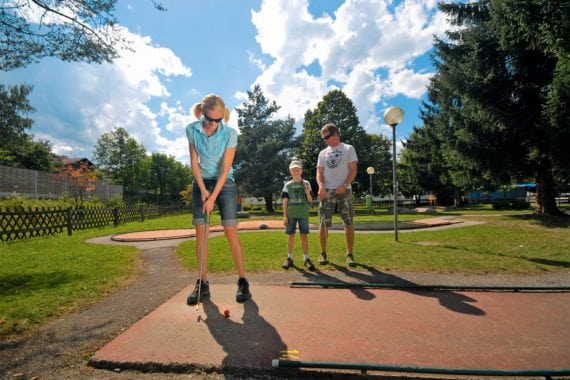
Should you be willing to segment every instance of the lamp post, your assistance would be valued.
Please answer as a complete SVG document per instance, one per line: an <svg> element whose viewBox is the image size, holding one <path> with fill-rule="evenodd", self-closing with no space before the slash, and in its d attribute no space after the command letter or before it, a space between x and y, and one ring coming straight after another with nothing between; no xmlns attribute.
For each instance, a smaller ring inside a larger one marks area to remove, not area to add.
<svg viewBox="0 0 570 380"><path fill-rule="evenodd" d="M368 167L366 170L367 174L369 174L370 178L370 195L373 196L373 181L372 176L375 172L375 169L372 167Z"/></svg>
<svg viewBox="0 0 570 380"><path fill-rule="evenodd" d="M392 106L387 109L384 114L384 122L392 127L392 135L393 157L393 181L394 211L394 225L395 241L398 241L398 203L397 199L398 195L398 186L396 170L396 126L402 122L404 115L403 110L396 106Z"/></svg>

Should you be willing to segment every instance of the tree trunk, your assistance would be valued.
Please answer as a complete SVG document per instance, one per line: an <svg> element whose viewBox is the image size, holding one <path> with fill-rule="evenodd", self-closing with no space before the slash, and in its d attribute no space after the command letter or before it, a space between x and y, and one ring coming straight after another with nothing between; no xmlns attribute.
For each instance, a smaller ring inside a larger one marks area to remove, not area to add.
<svg viewBox="0 0 570 380"><path fill-rule="evenodd" d="M265 204L267 213L268 212L274 212L273 203L273 194L269 194L264 196Z"/></svg>
<svg viewBox="0 0 570 380"><path fill-rule="evenodd" d="M537 175L537 194L536 198L537 202L537 207L536 212L543 215L566 215L558 209L556 202L556 194L554 186L554 182L550 166L549 164L543 163Z"/></svg>

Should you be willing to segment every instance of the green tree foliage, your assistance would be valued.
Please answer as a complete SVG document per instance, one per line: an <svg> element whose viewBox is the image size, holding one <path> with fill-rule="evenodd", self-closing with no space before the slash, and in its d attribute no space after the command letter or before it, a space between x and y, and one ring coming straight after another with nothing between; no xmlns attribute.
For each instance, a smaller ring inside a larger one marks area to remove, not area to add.
<svg viewBox="0 0 570 380"><path fill-rule="evenodd" d="M141 163L143 168L142 173L142 185L145 190L154 197L153 203L161 205L177 203L181 203L181 197L180 192L184 191L192 181L191 171L189 167L176 160L173 156L169 156L161 153L154 153L148 157Z"/></svg>
<svg viewBox="0 0 570 380"><path fill-rule="evenodd" d="M28 100L28 96L34 88L28 85L6 86L0 84L0 165L4 165L31 169L48 171L52 169L54 159L49 141L41 141L37 142L33 140L33 136L26 133L32 126L33 120L24 116L35 111Z"/></svg>
<svg viewBox="0 0 570 380"><path fill-rule="evenodd" d="M146 156L146 152L145 148L129 135L125 129L119 127L112 131L102 135L97 141L94 152L94 159L101 171L112 181L123 186L126 193L138 193L140 189L142 168L141 163Z"/></svg>
<svg viewBox="0 0 570 380"><path fill-rule="evenodd" d="M33 120L23 116L31 113L35 111L28 100L28 96L32 91L34 87L27 85L23 85L8 87L0 84L0 145L2 148L19 144L23 140L26 135L26 131L32 127Z"/></svg>
<svg viewBox="0 0 570 380"><path fill-rule="evenodd" d="M439 155L422 155L423 159L441 160L442 172L448 171L443 184L465 189L470 182L473 187L498 186L533 177L538 185L539 212L546 214L558 213L555 201L556 179L567 184L570 140L568 97L570 85L569 64L569 2L533 0L523 2L511 0L485 0L470 4L445 4L440 7L460 29L448 33L449 41L436 40L435 64L438 72L432 79L428 91L430 104L423 111L424 128L429 132L413 135L406 149L417 149L422 146L427 147L430 140L440 148ZM422 162L411 156L407 163Z"/></svg>
<svg viewBox="0 0 570 380"><path fill-rule="evenodd" d="M12 1L3 1L0 5L1 20L0 25L0 69L6 71L24 67L45 57L55 57L65 61L110 62L119 55L118 50L122 48L128 48L128 44L121 35L117 21L113 15L117 0L14 0ZM152 0L154 7L160 11L167 10L160 1Z"/></svg>
<svg viewBox="0 0 570 380"><path fill-rule="evenodd" d="M259 85L255 85L252 91L248 91L248 100L236 109L238 114L238 126L241 132L239 137L235 161L236 175L237 182L241 189L251 196L264 197L267 211L273 211L273 195L282 189L284 179L289 176L288 165L294 142L294 120L290 117L285 120L276 120L272 118L279 108L275 102L271 102L264 96Z"/></svg>
<svg viewBox="0 0 570 380"><path fill-rule="evenodd" d="M373 166L378 174L374 177L379 189L383 189L391 162L389 150L390 144L386 137L368 135L361 126L356 114L357 110L350 99L341 91L335 89L326 94L314 110L308 110L305 114L305 118L301 145L297 152L298 157L302 159L305 164L304 171L315 187L316 185L316 169L318 154L326 145L322 140L320 133L321 128L327 123L332 122L339 128L341 141L355 146L359 160L356 180L360 185L360 190L368 188L364 185L369 183L369 177L366 171L366 167Z"/></svg>
<svg viewBox="0 0 570 380"><path fill-rule="evenodd" d="M392 144L390 139L383 135L366 134L365 138L359 142L355 142L354 145L359 157L359 172L357 176L357 181L359 181L362 191L369 192L369 176L365 170L369 167L373 167L375 171L372 177L373 185L373 191L374 195L384 195L392 193L392 159L391 150ZM368 182L365 181L368 177Z"/></svg>
<svg viewBox="0 0 570 380"><path fill-rule="evenodd" d="M435 194L440 203L446 204L452 202L452 196L457 190L449 175L450 171L449 165L442 159L443 143L435 133L433 128L427 126L423 128L415 128L408 138L406 142L399 158L398 169L398 177L402 187L402 191L408 195L415 194L421 195L426 192Z"/></svg>

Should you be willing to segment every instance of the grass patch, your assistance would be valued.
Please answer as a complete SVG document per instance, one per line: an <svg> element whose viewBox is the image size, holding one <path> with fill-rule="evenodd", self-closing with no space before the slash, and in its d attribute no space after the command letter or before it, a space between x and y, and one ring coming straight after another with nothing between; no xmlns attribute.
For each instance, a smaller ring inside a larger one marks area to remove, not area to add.
<svg viewBox="0 0 570 380"><path fill-rule="evenodd" d="M567 270L570 266L570 253L567 248L570 244L569 220L524 216L516 215L466 217L465 219L482 220L484 224L463 228L411 232L399 234L399 242L395 242L392 234L357 234L354 253L359 264L382 270L399 270L450 273L454 272L469 273L540 273L546 271ZM286 253L286 235L281 231L266 232L249 232L240 234L246 257L246 269L251 272L271 270L279 270ZM223 235L210 238L210 260L209 271L214 272L231 272L235 271L229 248ZM334 263L344 265L344 234L332 232L329 236L329 258ZM193 241L188 241L180 245L177 252L188 269L197 271ZM316 230L309 234L310 257L316 259L320 250ZM295 260L300 260L302 256L300 241L296 241Z"/></svg>
<svg viewBox="0 0 570 380"><path fill-rule="evenodd" d="M124 245L120 246L92 244L85 242L89 238L133 231L178 228L191 228L191 217L187 215L180 215L121 225L116 228L112 227L74 232L71 237L65 234L5 242L0 242L0 336L30 330L50 319L82 308L94 303L108 293L123 287L135 270L138 258L138 249L132 246Z"/></svg>
<svg viewBox="0 0 570 380"><path fill-rule="evenodd" d="M70 237L65 234L0 243L0 336L28 331L52 318L83 308L99 300L107 294L125 286L136 270L138 261L138 249L127 245L101 245L86 243L87 238L146 230L192 228L190 215L177 215L112 227L76 232ZM552 271L570 271L570 220L566 218L544 218L531 215L492 212L485 210L480 214L463 218L485 221L482 225L463 228L399 234L400 242L394 242L392 234L356 234L355 255L359 264L380 270L397 270L460 273L538 273ZM246 256L247 272L257 272L279 270L286 253L286 237L283 231L257 231L240 233ZM221 236L210 238L210 272L223 273L234 273L235 269L226 239ZM329 256L333 263L344 265L344 237L342 233L330 233ZM196 270L194 241L181 243L177 251L186 269ZM392 214L377 214L371 215L358 215L355 219L357 223L392 222ZM309 234L310 256L316 259L319 251L317 232L313 231ZM401 221L448 214L441 213L436 215L405 214L398 216ZM281 219L281 213L270 215L252 215L250 219ZM297 237L295 258L298 262L301 258L300 243ZM212 224L220 224L219 214L212 215ZM311 216L311 223L317 223L316 216ZM465 214L474 215L470 209Z"/></svg>
<svg viewBox="0 0 570 380"><path fill-rule="evenodd" d="M61 236L29 239L22 241L0 243L0 321L0 335L12 332L21 332L37 325L51 318L85 306L101 298L102 295L119 287L130 277L137 257L137 251L134 247L122 246L112 246L106 247L85 243L80 233L72 237Z"/></svg>

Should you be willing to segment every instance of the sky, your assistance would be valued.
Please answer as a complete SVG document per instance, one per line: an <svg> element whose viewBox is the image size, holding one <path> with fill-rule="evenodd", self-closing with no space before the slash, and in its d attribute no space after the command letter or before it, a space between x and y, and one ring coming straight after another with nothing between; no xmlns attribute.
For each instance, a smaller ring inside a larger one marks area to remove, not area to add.
<svg viewBox="0 0 570 380"><path fill-rule="evenodd" d="M131 41L132 50L124 51L112 64L66 63L50 57L21 69L0 73L0 82L6 85L28 84L34 87L28 99L36 111L29 115L34 121L31 131L35 139L49 140L56 155L91 158L96 142L102 134L121 126L150 153L165 153L184 163L190 163L184 126L195 120L191 113L191 107L212 92L221 96L232 113L229 124L237 130L237 114L235 110L247 100L247 91L259 84L265 96L281 107L275 118L294 117L298 134L302 132L303 116L309 109L313 110L329 91L339 88L352 100L362 127L369 133L392 137L392 129L383 122L384 111L392 105L404 109L404 119L397 129L397 147L408 137L414 126L422 126L419 116L421 101L426 99L426 87L435 71L430 61L434 35L443 38L448 25L435 0L288 0L162 0L168 11L157 11L150 0L118 0L115 14L124 37Z"/></svg>

